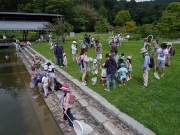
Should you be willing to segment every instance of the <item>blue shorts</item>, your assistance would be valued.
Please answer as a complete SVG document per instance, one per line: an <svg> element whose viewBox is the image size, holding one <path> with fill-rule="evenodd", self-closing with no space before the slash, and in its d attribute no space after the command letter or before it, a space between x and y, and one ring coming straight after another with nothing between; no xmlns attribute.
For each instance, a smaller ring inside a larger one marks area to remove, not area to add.
<svg viewBox="0 0 180 135"><path fill-rule="evenodd" d="M127 68L128 72L132 72L132 68Z"/></svg>
<svg viewBox="0 0 180 135"><path fill-rule="evenodd" d="M157 59L156 66L157 67L161 66L159 67L164 68L165 68L165 60L161 60Z"/></svg>
<svg viewBox="0 0 180 135"><path fill-rule="evenodd" d="M126 82L126 78L122 78L121 81L122 82Z"/></svg>

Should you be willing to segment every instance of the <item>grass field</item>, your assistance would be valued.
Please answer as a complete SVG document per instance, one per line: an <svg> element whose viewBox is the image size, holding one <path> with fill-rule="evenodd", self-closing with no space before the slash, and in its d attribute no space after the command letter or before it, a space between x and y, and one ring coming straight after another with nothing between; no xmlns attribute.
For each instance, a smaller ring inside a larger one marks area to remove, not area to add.
<svg viewBox="0 0 180 135"><path fill-rule="evenodd" d="M87 86L91 88L105 98L111 103L115 106L121 111L127 114L146 126L159 135L180 135L180 89L179 87L180 81L179 77L180 73L179 66L180 58L180 45L173 45L176 51L176 55L172 58L170 67L166 67L165 76L159 80L155 79L153 74L155 69L151 69L149 76L149 85L148 89L141 89L140 87L143 81L142 78L142 68L141 70L142 62L142 55L140 54L140 50L144 41L131 41L131 40L127 43L122 43L122 47L118 48L119 54L122 52L126 55L124 56L132 55L132 64L133 70L132 75L133 79L127 82L125 86L118 86L118 82L116 82L117 86L115 90L110 87L110 92L104 91L104 87L101 82L100 77L100 68L99 71L99 75L97 83L94 87L91 84L91 79L92 75L90 73L87 82ZM79 72L79 68L75 62L72 62L71 53L71 45L72 41L67 41L61 45L64 46L68 61L68 68L64 70L74 77L81 81L81 73ZM53 59L53 55L47 42L40 45L33 45L32 47L48 59ZM98 37L100 42L103 46L103 61L105 61L105 54L109 52L109 46L103 35ZM88 53L89 57L95 58L95 53L93 48L89 48ZM80 45L81 41L77 41L77 44ZM158 72L161 73L161 70ZM90 64L92 65L92 61Z"/></svg>

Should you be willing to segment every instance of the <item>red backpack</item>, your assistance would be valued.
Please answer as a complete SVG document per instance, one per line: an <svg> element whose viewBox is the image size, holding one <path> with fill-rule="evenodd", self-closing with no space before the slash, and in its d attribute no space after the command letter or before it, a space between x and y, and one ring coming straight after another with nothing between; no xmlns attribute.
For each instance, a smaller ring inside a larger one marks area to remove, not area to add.
<svg viewBox="0 0 180 135"><path fill-rule="evenodd" d="M74 94L70 91L70 92L66 92L64 96L66 96L67 93L71 94L70 95L70 98L69 103L72 104L75 102L76 98Z"/></svg>
<svg viewBox="0 0 180 135"><path fill-rule="evenodd" d="M70 93L70 102L69 100L70 104L73 104L74 103L76 98L74 94L71 92Z"/></svg>

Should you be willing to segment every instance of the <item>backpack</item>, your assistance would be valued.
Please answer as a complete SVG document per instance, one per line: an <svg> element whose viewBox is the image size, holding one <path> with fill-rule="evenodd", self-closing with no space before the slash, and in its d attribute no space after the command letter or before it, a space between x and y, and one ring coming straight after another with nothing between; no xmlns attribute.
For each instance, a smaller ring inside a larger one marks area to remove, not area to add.
<svg viewBox="0 0 180 135"><path fill-rule="evenodd" d="M119 39L118 37L116 43L119 43Z"/></svg>
<svg viewBox="0 0 180 135"><path fill-rule="evenodd" d="M76 98L74 94L70 91L71 92L66 92L64 96L65 97L67 93L70 93L70 98L69 103L72 104L75 102Z"/></svg>
<svg viewBox="0 0 180 135"><path fill-rule="evenodd" d="M77 59L77 63L79 67L82 63L81 57L80 55Z"/></svg>
<svg viewBox="0 0 180 135"><path fill-rule="evenodd" d="M62 86L62 84L58 82L57 81L54 87L54 90L57 91L58 90L62 90L60 89Z"/></svg>
<svg viewBox="0 0 180 135"><path fill-rule="evenodd" d="M150 61L149 66L151 68L153 68L155 64L154 59L152 56L148 55L150 57Z"/></svg>

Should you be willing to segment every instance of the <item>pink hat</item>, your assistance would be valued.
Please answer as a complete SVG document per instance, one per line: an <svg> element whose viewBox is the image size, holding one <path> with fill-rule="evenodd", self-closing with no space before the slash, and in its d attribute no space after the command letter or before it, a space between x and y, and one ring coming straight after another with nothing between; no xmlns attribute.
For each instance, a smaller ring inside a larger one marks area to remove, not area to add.
<svg viewBox="0 0 180 135"><path fill-rule="evenodd" d="M63 90L70 91L70 88L68 84L63 84L61 88Z"/></svg>

